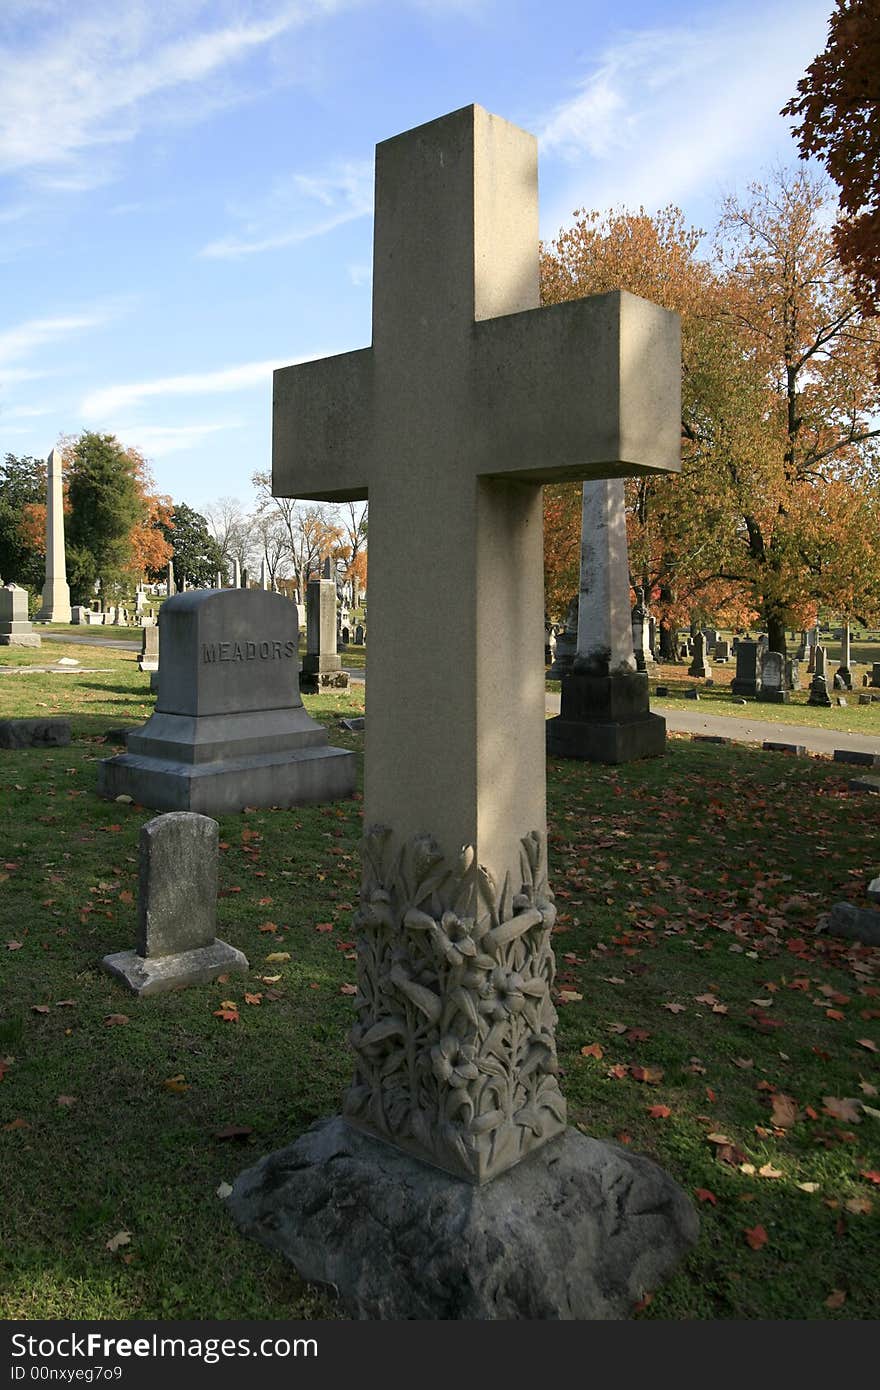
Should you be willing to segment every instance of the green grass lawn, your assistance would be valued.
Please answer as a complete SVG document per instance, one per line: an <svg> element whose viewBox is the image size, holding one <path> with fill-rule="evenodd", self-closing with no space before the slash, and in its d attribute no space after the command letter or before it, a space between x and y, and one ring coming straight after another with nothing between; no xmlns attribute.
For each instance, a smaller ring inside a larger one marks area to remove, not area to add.
<svg viewBox="0 0 880 1390"><path fill-rule="evenodd" d="M327 1318L339 1315L329 1295L307 1288L281 1259L239 1236L216 1191L239 1171L337 1108L351 1068L344 1037L354 1015L346 987L355 980L351 916L359 886L360 801L221 817L219 935L246 952L250 976L139 1002L97 968L102 956L135 943L138 830L150 812L95 797L96 761L115 751L101 741L108 728L140 723L153 705L131 652L89 652L80 645L69 652L104 675L0 675L0 716L70 713L76 738L70 748L1 753L0 964L0 1315L9 1318ZM572 1124L655 1158L686 1188L700 1210L699 1245L638 1316L665 1319L867 1319L876 1316L880 1198L880 952L813 933L820 914L840 897L863 902L865 881L879 870L880 800L848 791L849 771L829 762L671 738L665 758L614 769L554 760L548 771L551 875L561 913L555 934L560 1060ZM305 700L338 745L361 751L364 736L339 729L338 716L362 710L363 687ZM225 1022L216 1012L231 999L239 1018ZM47 652L15 655L32 664Z"/></svg>

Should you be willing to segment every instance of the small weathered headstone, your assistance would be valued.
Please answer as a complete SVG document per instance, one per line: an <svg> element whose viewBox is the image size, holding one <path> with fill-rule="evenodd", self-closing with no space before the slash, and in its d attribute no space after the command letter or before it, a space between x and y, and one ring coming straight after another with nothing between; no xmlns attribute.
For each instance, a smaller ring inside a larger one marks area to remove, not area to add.
<svg viewBox="0 0 880 1390"><path fill-rule="evenodd" d="M355 645L363 645L365 641L365 629L363 623L357 623L355 630Z"/></svg>
<svg viewBox="0 0 880 1390"><path fill-rule="evenodd" d="M155 817L141 828L137 948L109 955L101 963L108 972L124 980L137 995L150 995L213 980L221 973L246 971L249 963L242 952L216 937L216 906L218 881L219 823L207 816L186 812L173 812Z"/></svg>
<svg viewBox="0 0 880 1390"><path fill-rule="evenodd" d="M631 612L632 639L637 671L643 672L647 670L650 665L654 663L654 655L651 647L650 636L650 622L645 603L644 589L640 587L635 590L636 602Z"/></svg>
<svg viewBox="0 0 880 1390"><path fill-rule="evenodd" d="M714 658L717 663L724 664L729 661L731 653L731 643L726 639L717 638L715 645L715 651Z"/></svg>
<svg viewBox="0 0 880 1390"><path fill-rule="evenodd" d="M71 623L75 625L87 625L90 620L90 614L91 610L85 605L74 605L71 609Z"/></svg>
<svg viewBox="0 0 880 1390"><path fill-rule="evenodd" d="M145 625L142 630L142 648L138 660L138 668L142 671L156 672L159 668L159 628L155 625Z"/></svg>
<svg viewBox="0 0 880 1390"><path fill-rule="evenodd" d="M765 648L761 653L760 662L760 686L755 697L762 702L779 703L786 704L790 702L790 695L785 683L785 658L781 653Z"/></svg>
<svg viewBox="0 0 880 1390"><path fill-rule="evenodd" d="M28 593L26 589L10 583L0 588L0 646L39 648L41 644L41 637L34 631L28 617Z"/></svg>

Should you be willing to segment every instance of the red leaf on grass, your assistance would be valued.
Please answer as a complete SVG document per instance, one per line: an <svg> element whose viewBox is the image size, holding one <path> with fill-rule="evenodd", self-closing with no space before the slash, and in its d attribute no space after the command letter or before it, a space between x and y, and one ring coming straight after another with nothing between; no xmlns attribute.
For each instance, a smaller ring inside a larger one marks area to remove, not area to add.
<svg viewBox="0 0 880 1390"><path fill-rule="evenodd" d="M321 933L326 933L331 932L334 928L334 924L331 922L323 922L315 924L315 930Z"/></svg>
<svg viewBox="0 0 880 1390"><path fill-rule="evenodd" d="M214 1138L220 1140L231 1140L245 1138L254 1132L251 1126L230 1124L214 1132Z"/></svg>
<svg viewBox="0 0 880 1390"><path fill-rule="evenodd" d="M768 1236L766 1231L762 1225L757 1225L752 1228L744 1228L744 1233L747 1242L751 1249L755 1250L759 1250L768 1242Z"/></svg>
<svg viewBox="0 0 880 1390"><path fill-rule="evenodd" d="M11 1131L19 1129L29 1129L30 1127L29 1123L19 1116L17 1118L1 1127L5 1131Z"/></svg>
<svg viewBox="0 0 880 1390"><path fill-rule="evenodd" d="M213 1012L215 1016L226 1022L235 1022L239 1021L239 1014L237 1009L219 1009Z"/></svg>
<svg viewBox="0 0 880 1390"><path fill-rule="evenodd" d="M604 1056L604 1051L602 1047L599 1043L595 1043L581 1047L581 1055L588 1056L601 1060Z"/></svg>
<svg viewBox="0 0 880 1390"><path fill-rule="evenodd" d="M663 1119L667 1118L672 1114L671 1110L668 1106L661 1104L647 1107L647 1112L650 1118L657 1119Z"/></svg>
<svg viewBox="0 0 880 1390"><path fill-rule="evenodd" d="M659 1084L662 1080L664 1074L662 1068L657 1068L633 1066L629 1068L631 1076L637 1081L653 1085Z"/></svg>
<svg viewBox="0 0 880 1390"><path fill-rule="evenodd" d="M340 993L347 995L355 995L357 992L357 986L347 983L340 986Z"/></svg>
<svg viewBox="0 0 880 1390"><path fill-rule="evenodd" d="M699 1201L709 1203L714 1206L717 1206L717 1197L711 1190L704 1188L695 1188L695 1194Z"/></svg>

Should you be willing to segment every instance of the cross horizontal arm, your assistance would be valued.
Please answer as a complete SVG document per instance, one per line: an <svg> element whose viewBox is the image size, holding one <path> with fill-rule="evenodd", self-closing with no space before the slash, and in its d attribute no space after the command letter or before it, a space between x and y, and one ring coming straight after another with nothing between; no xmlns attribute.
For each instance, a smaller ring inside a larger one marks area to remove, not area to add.
<svg viewBox="0 0 880 1390"><path fill-rule="evenodd" d="M367 473L374 414L372 348L368 348L275 370L274 377L273 428L273 494L310 500L343 501L367 498Z"/></svg>
<svg viewBox="0 0 880 1390"><path fill-rule="evenodd" d="M619 291L483 321L474 326L473 386L476 433L470 444L476 474L540 482L620 476L680 469L680 326L678 316L627 292Z"/></svg>

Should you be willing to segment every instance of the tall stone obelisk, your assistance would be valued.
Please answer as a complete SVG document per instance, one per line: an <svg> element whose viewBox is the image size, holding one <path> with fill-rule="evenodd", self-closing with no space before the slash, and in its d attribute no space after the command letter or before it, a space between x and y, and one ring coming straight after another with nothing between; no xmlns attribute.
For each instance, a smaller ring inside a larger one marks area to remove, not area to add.
<svg viewBox="0 0 880 1390"><path fill-rule="evenodd" d="M63 507L62 468L62 456L60 450L53 448L47 460L46 574L42 594L42 607L35 621L42 623L71 623L70 595L66 574Z"/></svg>
<svg viewBox="0 0 880 1390"><path fill-rule="evenodd" d="M665 751L665 720L649 711L648 675L636 669L629 598L630 590L623 477L589 480L583 484L581 560L577 650L570 672L561 677L561 714L547 722L547 748L552 755L606 763L618 763L661 754Z"/></svg>

